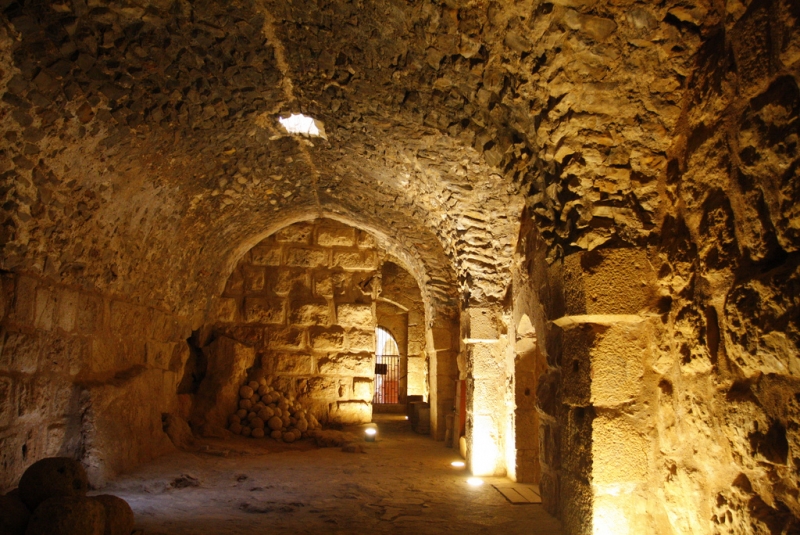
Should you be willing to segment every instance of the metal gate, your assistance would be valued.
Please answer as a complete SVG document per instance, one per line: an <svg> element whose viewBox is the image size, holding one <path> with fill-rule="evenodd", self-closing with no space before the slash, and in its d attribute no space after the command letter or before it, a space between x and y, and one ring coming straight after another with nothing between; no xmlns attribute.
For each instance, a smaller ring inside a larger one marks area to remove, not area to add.
<svg viewBox="0 0 800 535"><path fill-rule="evenodd" d="M376 353L375 376L375 391L373 403L378 404L395 404L399 403L400 358L398 345L389 331L381 327L376 327Z"/></svg>

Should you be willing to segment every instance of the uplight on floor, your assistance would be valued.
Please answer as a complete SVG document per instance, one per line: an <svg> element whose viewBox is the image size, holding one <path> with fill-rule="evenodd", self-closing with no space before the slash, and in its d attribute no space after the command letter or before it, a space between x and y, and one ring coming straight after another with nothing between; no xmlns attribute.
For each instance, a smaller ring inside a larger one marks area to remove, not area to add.
<svg viewBox="0 0 800 535"><path fill-rule="evenodd" d="M456 468L461 468L465 467L465 462L463 461L453 461L450 465Z"/></svg>
<svg viewBox="0 0 800 535"><path fill-rule="evenodd" d="M472 477L467 479L467 484L473 487L478 487L483 485L483 480L479 478L475 477Z"/></svg>

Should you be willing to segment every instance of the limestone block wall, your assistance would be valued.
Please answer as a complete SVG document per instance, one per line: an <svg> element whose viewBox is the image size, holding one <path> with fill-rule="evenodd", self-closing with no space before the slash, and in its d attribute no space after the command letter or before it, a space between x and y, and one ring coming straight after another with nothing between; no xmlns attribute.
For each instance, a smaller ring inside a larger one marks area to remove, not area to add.
<svg viewBox="0 0 800 535"><path fill-rule="evenodd" d="M256 355L256 364L273 377L275 386L290 395L295 396L322 422L369 422L372 412L376 315L374 301L381 255L370 234L331 220L322 219L293 224L265 239L245 254L231 275L219 302L215 332L254 348Z"/></svg>
<svg viewBox="0 0 800 535"><path fill-rule="evenodd" d="M92 484L99 486L109 477L173 449L161 426L162 413L174 411L176 388L189 351L185 341L190 332L186 320L158 309L76 287L60 285L41 277L15 273L3 274L0 296L0 469L0 491L6 491L17 482L26 467L42 457L57 455L79 458L87 468Z"/></svg>

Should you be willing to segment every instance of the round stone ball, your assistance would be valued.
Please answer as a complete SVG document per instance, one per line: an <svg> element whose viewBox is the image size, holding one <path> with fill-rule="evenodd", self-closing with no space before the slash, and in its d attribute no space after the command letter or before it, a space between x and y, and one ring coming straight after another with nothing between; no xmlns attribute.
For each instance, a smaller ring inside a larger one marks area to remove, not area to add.
<svg viewBox="0 0 800 535"><path fill-rule="evenodd" d="M272 411L271 411L266 408L264 408L258 412L257 416L263 420L265 422L269 420L273 415Z"/></svg>
<svg viewBox="0 0 800 535"><path fill-rule="evenodd" d="M263 397L268 394L269 390L267 386L265 385L260 385L258 389L258 394Z"/></svg>
<svg viewBox="0 0 800 535"><path fill-rule="evenodd" d="M235 414L241 419L239 420L246 418L248 414L248 411L245 409L238 409Z"/></svg>
<svg viewBox="0 0 800 535"><path fill-rule="evenodd" d="M249 422L250 427L254 429L263 429L265 424L265 423L262 419L258 417L253 417Z"/></svg>
<svg viewBox="0 0 800 535"><path fill-rule="evenodd" d="M256 438L262 438L266 435L263 428L254 428L251 433L251 437Z"/></svg>
<svg viewBox="0 0 800 535"><path fill-rule="evenodd" d="M232 433L237 434L241 434L242 430L242 425L239 423L232 423L229 427L229 429Z"/></svg>
<svg viewBox="0 0 800 535"><path fill-rule="evenodd" d="M234 414L229 417L229 424L238 424L241 422L241 418L236 414Z"/></svg>
<svg viewBox="0 0 800 535"><path fill-rule="evenodd" d="M282 432L279 430L274 430L270 432L270 437L276 440L281 440L282 436Z"/></svg>
<svg viewBox="0 0 800 535"><path fill-rule="evenodd" d="M261 386L259 382L257 381L250 381L248 384L248 385L252 390L257 391L260 386Z"/></svg>
<svg viewBox="0 0 800 535"><path fill-rule="evenodd" d="M293 443L296 439L295 434L292 432L287 431L283 433L283 437L284 442L289 443Z"/></svg>
<svg viewBox="0 0 800 535"><path fill-rule="evenodd" d="M252 407L252 403L251 400L247 399L243 399L239 401L239 407L240 409L244 409L249 411Z"/></svg>
<svg viewBox="0 0 800 535"><path fill-rule="evenodd" d="M88 480L87 475L82 465L73 459L62 457L41 459L29 467L23 474L19 484L19 497L29 510L34 511L45 500L52 497L85 496L88 489Z"/></svg>
<svg viewBox="0 0 800 535"><path fill-rule="evenodd" d="M253 390L250 386L246 385L244 385L239 389L239 394L242 399L250 399L253 395Z"/></svg>
<svg viewBox="0 0 800 535"><path fill-rule="evenodd" d="M270 429L274 431L279 430L283 427L283 423L281 419L277 416L274 416L268 420L267 424L269 428Z"/></svg>
<svg viewBox="0 0 800 535"><path fill-rule="evenodd" d="M4 496L0 496L0 534L9 535L24 535L31 515L31 513L24 503L19 499L18 495L10 493Z"/></svg>
<svg viewBox="0 0 800 535"><path fill-rule="evenodd" d="M241 431L241 435L247 437L248 437L251 435L252 431L252 429L248 426L243 426Z"/></svg>
<svg viewBox="0 0 800 535"><path fill-rule="evenodd" d="M106 517L104 535L130 535L133 530L135 521L133 511L126 501L116 496L110 495L99 495L91 498L92 499L102 504L105 509Z"/></svg>
<svg viewBox="0 0 800 535"><path fill-rule="evenodd" d="M27 535L104 535L106 522L106 510L101 502L84 496L62 496L50 498L42 502L33 513L25 533Z"/></svg>

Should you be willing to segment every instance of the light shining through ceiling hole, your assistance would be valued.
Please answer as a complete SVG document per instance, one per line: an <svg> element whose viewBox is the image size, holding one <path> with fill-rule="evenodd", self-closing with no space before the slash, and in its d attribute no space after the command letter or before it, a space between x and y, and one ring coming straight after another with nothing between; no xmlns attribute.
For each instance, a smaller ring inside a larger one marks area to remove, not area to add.
<svg viewBox="0 0 800 535"><path fill-rule="evenodd" d="M301 114L292 114L287 118L279 117L278 120L285 130L290 134L297 134L312 137L321 137L327 139L325 133L323 123L305 115Z"/></svg>

